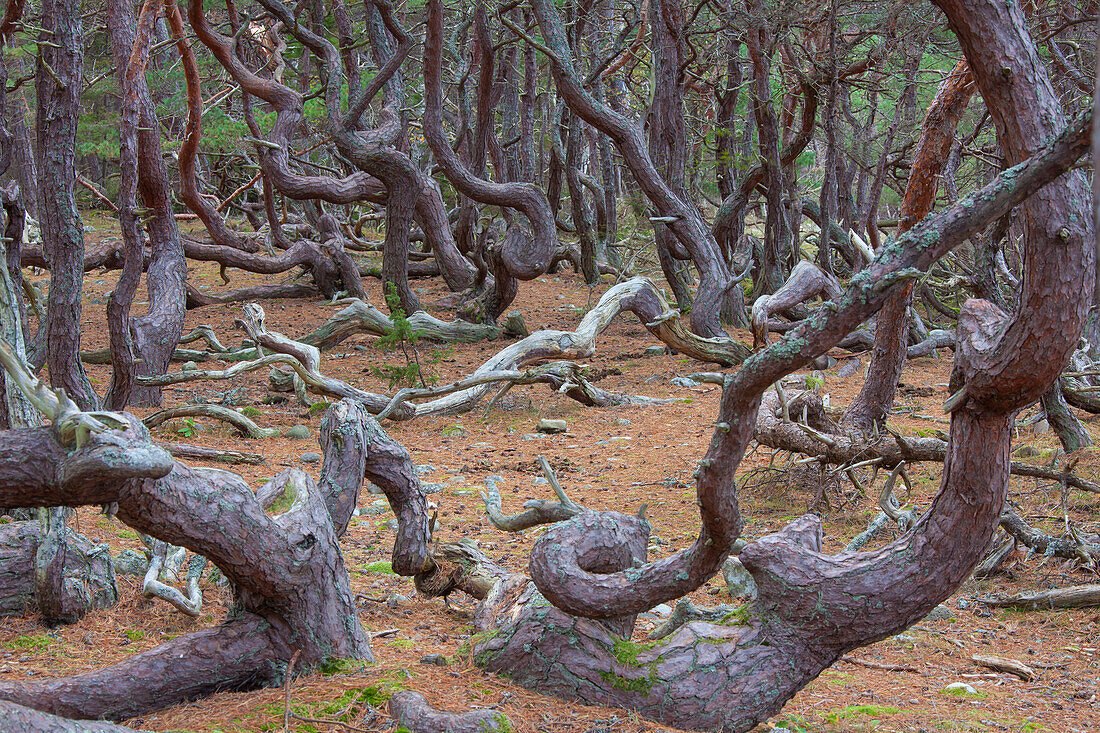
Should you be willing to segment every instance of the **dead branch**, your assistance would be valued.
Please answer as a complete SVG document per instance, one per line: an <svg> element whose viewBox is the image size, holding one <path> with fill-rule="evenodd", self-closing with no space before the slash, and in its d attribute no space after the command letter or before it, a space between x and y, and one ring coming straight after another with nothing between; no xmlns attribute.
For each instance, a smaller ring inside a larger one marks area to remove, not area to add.
<svg viewBox="0 0 1100 733"><path fill-rule="evenodd" d="M991 597L981 598L981 602L991 606L1013 608L1024 610L1050 610L1060 608L1072 608L1091 607L1100 605L1100 584L1091 584L1031 593L1023 593L1001 598Z"/></svg>
<svg viewBox="0 0 1100 733"><path fill-rule="evenodd" d="M210 404L197 404L193 405L181 405L161 410L144 417L142 422L150 429L154 428L169 420L190 417L208 417L226 422L235 428L243 437L251 439L261 439L273 437L280 435L280 431L275 428L262 428L245 415L232 409L220 405Z"/></svg>
<svg viewBox="0 0 1100 733"><path fill-rule="evenodd" d="M544 474L558 499L555 503L544 500L530 500L524 503L525 510L519 514L507 515L502 514L500 493L495 484L491 484L486 491L481 493L489 520L499 529L509 532L519 532L541 524L550 524L569 519L586 510L569 498L562 488L554 472L545 458L540 456L539 461Z"/></svg>
<svg viewBox="0 0 1100 733"><path fill-rule="evenodd" d="M172 442L163 445L173 457L234 464L260 464L266 461L265 457L260 454L190 445L181 443Z"/></svg>

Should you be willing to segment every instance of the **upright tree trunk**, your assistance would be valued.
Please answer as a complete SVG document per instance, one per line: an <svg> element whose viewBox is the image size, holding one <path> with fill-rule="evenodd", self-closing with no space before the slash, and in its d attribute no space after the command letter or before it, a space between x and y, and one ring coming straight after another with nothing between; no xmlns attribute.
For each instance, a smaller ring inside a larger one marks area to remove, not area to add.
<svg viewBox="0 0 1100 733"><path fill-rule="evenodd" d="M98 406L98 398L85 373L79 356L81 339L81 300L84 265L83 223L77 209L74 189L76 181L75 147L83 73L83 33L79 0L43 0L38 64L36 74L37 106L37 135L42 237L51 272L46 330L46 361L52 385L63 389L80 406L86 409Z"/></svg>

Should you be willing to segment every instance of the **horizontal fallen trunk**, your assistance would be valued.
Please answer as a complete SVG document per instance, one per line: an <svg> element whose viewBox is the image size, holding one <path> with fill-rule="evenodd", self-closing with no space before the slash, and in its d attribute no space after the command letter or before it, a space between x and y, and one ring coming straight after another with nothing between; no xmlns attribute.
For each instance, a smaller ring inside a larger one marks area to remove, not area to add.
<svg viewBox="0 0 1100 733"><path fill-rule="evenodd" d="M181 458L233 464L250 464L254 465L264 463L267 459L261 454L222 449L212 448L172 442L163 445L174 458Z"/></svg>
<svg viewBox="0 0 1100 733"><path fill-rule="evenodd" d="M136 729L103 721L83 720L74 720L46 713L10 702L0 701L0 733L128 733Z"/></svg>
<svg viewBox="0 0 1100 733"><path fill-rule="evenodd" d="M303 337L298 341L324 349L334 346L352 335L362 333L380 336L389 335L394 329L394 321L370 304L361 300L352 300L349 304L319 327ZM417 311L408 317L409 325L419 338L446 343L470 343L498 338L502 330L495 325L477 324L459 320L443 321L423 311Z"/></svg>
<svg viewBox="0 0 1100 733"><path fill-rule="evenodd" d="M1023 593L1003 598L987 597L980 599L983 604L998 607L1015 608L1025 610L1050 610L1060 608L1075 608L1100 606L1100 584L1091 584L1031 593Z"/></svg>
<svg viewBox="0 0 1100 733"><path fill-rule="evenodd" d="M389 713L396 723L412 733L505 733L514 729L507 717L497 711L484 709L461 713L451 713L437 710L431 707L423 696L416 692L403 690L393 693L388 703Z"/></svg>

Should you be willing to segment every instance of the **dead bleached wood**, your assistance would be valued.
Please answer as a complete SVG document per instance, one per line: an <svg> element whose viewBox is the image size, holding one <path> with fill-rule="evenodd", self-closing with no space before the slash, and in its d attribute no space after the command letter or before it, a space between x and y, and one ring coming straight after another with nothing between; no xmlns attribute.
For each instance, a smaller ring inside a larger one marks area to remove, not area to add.
<svg viewBox="0 0 1100 733"><path fill-rule="evenodd" d="M394 693L388 704L389 713L399 726L403 726L412 733L502 733L513 729L507 717L498 711L485 709L461 713L450 713L437 710L429 705L423 695L412 691L404 690Z"/></svg>
<svg viewBox="0 0 1100 733"><path fill-rule="evenodd" d="M173 457L231 464L250 464L254 465L264 463L266 459L261 454L200 446L171 442L163 445Z"/></svg>
<svg viewBox="0 0 1100 733"><path fill-rule="evenodd" d="M519 532L541 524L550 524L569 519L584 511L583 507L572 501L566 494L545 457L539 456L539 462L544 474L558 499L555 503L545 500L530 500L524 503L524 512L512 515L503 515L500 492L492 482L485 492L481 492L487 515L494 526L504 531Z"/></svg>
<svg viewBox="0 0 1100 733"><path fill-rule="evenodd" d="M1100 584L1087 584L1072 587L1029 593L1022 593L1006 597L987 597L981 599L986 605L1027 610L1049 610L1061 608L1075 608L1100 606Z"/></svg>
<svg viewBox="0 0 1100 733"><path fill-rule="evenodd" d="M1036 677L1035 670L1018 660L1000 656L981 654L973 654L971 659L975 664L995 671L1012 674L1024 681L1030 681Z"/></svg>
<svg viewBox="0 0 1100 733"><path fill-rule="evenodd" d="M275 428L262 428L245 415L232 409L220 405L210 404L195 404L193 405L181 405L164 409L146 416L143 421L147 428L154 428L169 420L180 418L195 417L208 417L229 423L244 437L252 439L260 439L278 436L281 432Z"/></svg>

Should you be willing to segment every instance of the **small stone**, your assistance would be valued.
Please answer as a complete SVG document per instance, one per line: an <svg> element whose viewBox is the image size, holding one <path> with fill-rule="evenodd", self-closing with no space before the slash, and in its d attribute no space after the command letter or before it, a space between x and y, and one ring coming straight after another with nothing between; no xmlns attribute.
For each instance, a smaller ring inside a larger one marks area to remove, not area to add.
<svg viewBox="0 0 1100 733"><path fill-rule="evenodd" d="M322 460L322 456L315 452L307 452L301 455L301 462L311 464L320 463Z"/></svg>
<svg viewBox="0 0 1100 733"><path fill-rule="evenodd" d="M382 489L372 482L368 482L365 488L369 494L380 495L384 493Z"/></svg>
<svg viewBox="0 0 1100 733"><path fill-rule="evenodd" d="M650 346L645 349L643 353L647 356L663 356L665 353L665 347L661 346Z"/></svg>
<svg viewBox="0 0 1100 733"><path fill-rule="evenodd" d="M285 395L278 393L270 393L261 398L261 403L265 405L273 405L285 403L289 400Z"/></svg>
<svg viewBox="0 0 1100 733"><path fill-rule="evenodd" d="M1046 419L1042 419L1037 422L1034 426L1034 432L1038 435L1045 435L1050 432L1050 428L1049 424Z"/></svg>
<svg viewBox="0 0 1100 733"><path fill-rule="evenodd" d="M288 429L284 433L284 437L293 440L297 440L308 439L310 436L310 431L308 427L304 425L295 425Z"/></svg>
<svg viewBox="0 0 1100 733"><path fill-rule="evenodd" d="M541 433L551 434L564 433L569 429L566 420L554 419L541 419L537 425L536 430Z"/></svg>
<svg viewBox="0 0 1100 733"><path fill-rule="evenodd" d="M398 607L400 604L408 601L406 596L396 593L390 593L386 599L386 605L392 609Z"/></svg>
<svg viewBox="0 0 1100 733"><path fill-rule="evenodd" d="M723 565L722 571L726 584L732 598L738 598L745 597L751 599L756 599L758 591L755 581L752 576L737 557L729 557Z"/></svg>
<svg viewBox="0 0 1100 733"><path fill-rule="evenodd" d="M445 488L443 484L439 483L423 482L422 487L426 494L433 494L441 492Z"/></svg>
<svg viewBox="0 0 1100 733"><path fill-rule="evenodd" d="M947 691L952 691L956 690L972 695L977 695L978 691L972 686L963 682L955 682L947 685L944 689Z"/></svg>
<svg viewBox="0 0 1100 733"><path fill-rule="evenodd" d="M942 604L940 604L929 613L925 618L926 621L931 621L954 620L956 618L952 610L948 607Z"/></svg>
<svg viewBox="0 0 1100 733"><path fill-rule="evenodd" d="M182 371L197 371L198 367L197 363L193 361L189 361L184 363L181 367Z"/></svg>
<svg viewBox="0 0 1100 733"><path fill-rule="evenodd" d="M632 422L628 419L624 418L620 418L615 420L615 424L618 426L629 426Z"/></svg>
<svg viewBox="0 0 1100 733"><path fill-rule="evenodd" d="M435 467L429 464L421 464L416 466L415 466L414 470L417 475L421 476L433 473L438 470Z"/></svg>
<svg viewBox="0 0 1100 733"><path fill-rule="evenodd" d="M666 604L660 604L650 609L650 613L651 613L659 617L666 618L672 613L672 608Z"/></svg>
<svg viewBox="0 0 1100 733"><path fill-rule="evenodd" d="M446 657L440 654L427 654L419 660L421 664L432 665L442 667L446 667L448 664Z"/></svg>
<svg viewBox="0 0 1100 733"><path fill-rule="evenodd" d="M538 476L533 479L533 483L535 486L546 485L550 482L544 476Z"/></svg>
<svg viewBox="0 0 1100 733"><path fill-rule="evenodd" d="M845 379L857 373L862 365L861 360L857 357L852 357L854 358L844 360L842 363L837 375L841 379Z"/></svg>
<svg viewBox="0 0 1100 733"><path fill-rule="evenodd" d="M673 377L669 382L674 386L689 388L694 388L700 386L700 383L692 379L685 377Z"/></svg>

